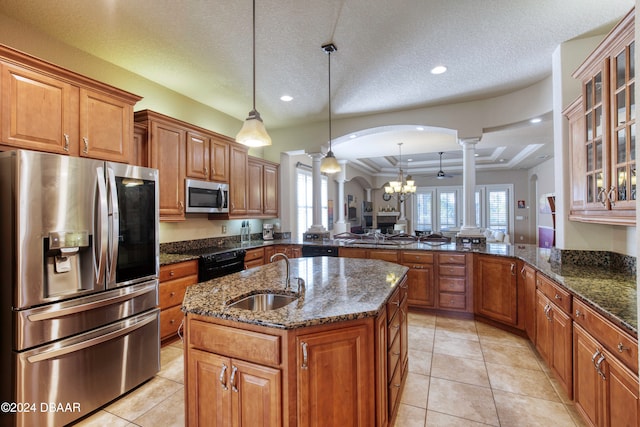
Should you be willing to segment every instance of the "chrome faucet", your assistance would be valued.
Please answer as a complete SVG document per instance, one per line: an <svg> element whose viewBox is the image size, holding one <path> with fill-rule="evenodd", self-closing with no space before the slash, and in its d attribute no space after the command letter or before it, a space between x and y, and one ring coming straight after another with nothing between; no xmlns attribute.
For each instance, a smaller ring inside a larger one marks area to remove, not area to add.
<svg viewBox="0 0 640 427"><path fill-rule="evenodd" d="M276 253L270 257L270 262L273 262L276 257L280 257L284 258L286 265L286 273L285 290L290 290L291 288L290 265L290 261L288 257L283 253ZM304 279L300 278L301 277L296 277L297 285L297 294L300 295L301 289L305 289L305 284Z"/></svg>
<svg viewBox="0 0 640 427"><path fill-rule="evenodd" d="M276 257L280 257L284 258L286 265L286 273L285 290L290 290L290 261L288 257L283 253L276 253L270 257L270 262L273 262Z"/></svg>

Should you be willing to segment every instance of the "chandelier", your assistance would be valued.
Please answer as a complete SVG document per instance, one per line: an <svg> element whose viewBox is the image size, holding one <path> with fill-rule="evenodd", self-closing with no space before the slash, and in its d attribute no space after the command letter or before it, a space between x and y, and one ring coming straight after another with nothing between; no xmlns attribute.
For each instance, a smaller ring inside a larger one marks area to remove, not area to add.
<svg viewBox="0 0 640 427"><path fill-rule="evenodd" d="M404 173L402 167L401 147L404 143L398 143L399 149L399 170L398 177L396 181L390 181L388 185L384 187L385 193L387 194L399 196L402 198L405 196L410 196L417 191L416 190L415 182L412 178L411 175L407 175L405 181Z"/></svg>

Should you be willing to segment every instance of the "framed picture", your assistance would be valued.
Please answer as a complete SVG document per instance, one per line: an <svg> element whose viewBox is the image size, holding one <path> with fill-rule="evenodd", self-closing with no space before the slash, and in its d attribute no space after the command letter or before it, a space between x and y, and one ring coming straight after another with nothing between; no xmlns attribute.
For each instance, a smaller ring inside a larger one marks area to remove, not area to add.
<svg viewBox="0 0 640 427"><path fill-rule="evenodd" d="M519 209L523 209L526 208L525 200L518 200L517 203L517 205Z"/></svg>

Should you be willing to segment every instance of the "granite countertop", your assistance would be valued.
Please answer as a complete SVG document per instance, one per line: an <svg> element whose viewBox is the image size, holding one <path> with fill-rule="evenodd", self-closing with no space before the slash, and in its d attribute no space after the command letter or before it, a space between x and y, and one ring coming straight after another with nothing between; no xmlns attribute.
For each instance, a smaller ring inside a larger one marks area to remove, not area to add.
<svg viewBox="0 0 640 427"><path fill-rule="evenodd" d="M248 310L227 308L226 301L237 300L243 296L261 291L271 291L277 293L284 293L284 279L286 275L286 266L284 260L232 274L188 287L183 302L182 310L186 313L192 313L236 321L284 329L289 329L370 317L377 315L409 269L397 264L379 260L316 257L290 259L291 277L302 277L306 283L299 299L277 310L253 312ZM292 280L293 291L297 288L296 281Z"/></svg>
<svg viewBox="0 0 640 427"><path fill-rule="evenodd" d="M497 244L487 243L486 247L472 248L458 246L454 243L442 245L431 245L424 243L413 243L394 246L353 243L346 245L342 242L327 241L314 243L286 240L266 241L257 240L247 244L238 244L238 248L252 248L275 244L306 244L345 247L360 247L378 249L403 250L467 252L512 257L523 260L545 275L559 283L576 297L588 304L601 314L636 337L638 324L636 291L637 287L635 274L617 272L601 267L568 265L556 266L550 263L550 250L527 244ZM181 254L160 254L160 265L197 258L196 256Z"/></svg>

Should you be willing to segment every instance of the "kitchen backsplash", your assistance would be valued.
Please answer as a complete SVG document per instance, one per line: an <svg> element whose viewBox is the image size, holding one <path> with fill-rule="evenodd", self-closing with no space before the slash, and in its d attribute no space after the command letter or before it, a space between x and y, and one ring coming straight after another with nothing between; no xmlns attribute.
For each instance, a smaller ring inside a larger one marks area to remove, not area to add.
<svg viewBox="0 0 640 427"><path fill-rule="evenodd" d="M614 271L632 274L636 274L636 257L626 255L622 255L614 252L602 251L570 250L564 250L553 247L550 253L550 263L555 266L560 266L568 264L582 266L592 266L604 268Z"/></svg>
<svg viewBox="0 0 640 427"><path fill-rule="evenodd" d="M232 243L236 244L241 242L240 235L232 235L234 236L216 237L202 239L178 241L174 242L160 243L160 253L180 253L191 250L208 248L213 247L221 247L227 244ZM276 232L274 235L274 239L279 240L290 239L292 233L288 232ZM251 241L262 241L262 233L251 233Z"/></svg>

